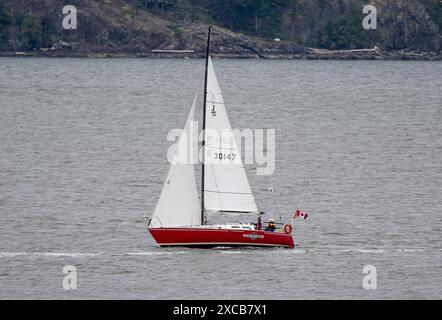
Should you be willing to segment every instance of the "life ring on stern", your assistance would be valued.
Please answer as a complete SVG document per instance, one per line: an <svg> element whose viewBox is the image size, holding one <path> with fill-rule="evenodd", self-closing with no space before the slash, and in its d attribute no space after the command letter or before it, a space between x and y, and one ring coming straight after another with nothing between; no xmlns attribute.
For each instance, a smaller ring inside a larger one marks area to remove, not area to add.
<svg viewBox="0 0 442 320"><path fill-rule="evenodd" d="M284 228L284 232L287 234L291 234L292 232L292 226L289 224L285 224L283 230Z"/></svg>

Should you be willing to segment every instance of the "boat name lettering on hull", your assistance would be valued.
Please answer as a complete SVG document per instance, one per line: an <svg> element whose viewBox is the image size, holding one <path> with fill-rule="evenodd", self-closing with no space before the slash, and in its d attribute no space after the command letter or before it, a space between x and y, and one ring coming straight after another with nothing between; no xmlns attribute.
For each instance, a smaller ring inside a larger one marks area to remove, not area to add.
<svg viewBox="0 0 442 320"><path fill-rule="evenodd" d="M255 240L259 238L260 239L264 239L264 235L259 235L256 233L251 233L247 234L243 234L243 237L250 238L251 240Z"/></svg>

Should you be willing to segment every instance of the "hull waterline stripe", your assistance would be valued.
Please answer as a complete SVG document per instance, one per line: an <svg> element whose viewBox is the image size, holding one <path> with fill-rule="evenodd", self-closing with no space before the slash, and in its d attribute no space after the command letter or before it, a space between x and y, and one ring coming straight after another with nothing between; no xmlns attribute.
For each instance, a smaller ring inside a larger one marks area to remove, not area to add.
<svg viewBox="0 0 442 320"><path fill-rule="evenodd" d="M251 246L261 246L282 247L289 247L289 245L281 244L277 244L257 243L235 242L189 242L187 243L165 243L157 244L161 247L162 246L179 246L200 245L206 245L227 246L232 245Z"/></svg>

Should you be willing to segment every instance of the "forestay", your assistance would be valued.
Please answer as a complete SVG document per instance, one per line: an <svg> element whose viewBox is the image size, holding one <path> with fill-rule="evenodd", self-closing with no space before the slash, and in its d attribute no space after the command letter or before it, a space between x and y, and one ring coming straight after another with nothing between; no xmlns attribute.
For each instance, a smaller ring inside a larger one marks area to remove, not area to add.
<svg viewBox="0 0 442 320"><path fill-rule="evenodd" d="M188 157L186 156L192 149L189 145L188 137L191 137L192 121L194 120L196 104L198 93L197 91L192 104L184 128L178 140L173 146L172 164L170 168L158 202L151 220L150 227L175 227L184 226L201 225L200 206L196 184L194 166L193 161L182 161Z"/></svg>

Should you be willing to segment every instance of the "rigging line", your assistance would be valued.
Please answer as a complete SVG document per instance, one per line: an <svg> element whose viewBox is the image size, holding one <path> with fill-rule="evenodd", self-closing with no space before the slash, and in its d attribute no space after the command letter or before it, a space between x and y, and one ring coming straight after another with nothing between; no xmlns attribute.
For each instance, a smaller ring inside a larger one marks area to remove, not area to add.
<svg viewBox="0 0 442 320"><path fill-rule="evenodd" d="M195 106L193 114L191 121L195 119L196 109L196 104L197 100L199 97L199 92L203 83L204 79L202 79L199 84L193 99L189 109L188 108L187 115L189 115L190 111L194 105L195 103ZM184 122L180 128L186 128L186 126L188 118L186 117L184 120ZM187 130L182 130L185 131Z"/></svg>
<svg viewBox="0 0 442 320"><path fill-rule="evenodd" d="M210 44L211 30L212 26L209 26L208 31L207 44L205 62L204 90L203 105L203 120L202 118L203 124L202 130L203 132L203 136L201 148L203 153L202 155L201 174L201 224L204 225L205 223L205 207L204 200L205 168L205 151L206 153L205 144L206 136L205 132L206 128L206 111L207 107L208 73L208 64L210 57Z"/></svg>
<svg viewBox="0 0 442 320"><path fill-rule="evenodd" d="M210 167L213 179L216 189L220 188L218 186L216 175L214 170L214 166L213 165L209 165L209 167ZM218 200L222 207L222 201L221 197L218 192L204 189L204 192L207 192L218 193Z"/></svg>
<svg viewBox="0 0 442 320"><path fill-rule="evenodd" d="M238 192L233 192L223 191L207 190L206 188L205 192L217 193L232 194L239 194L252 195L252 193Z"/></svg>
<svg viewBox="0 0 442 320"><path fill-rule="evenodd" d="M222 102L219 102L207 100L208 103L215 104L223 105L226 103Z"/></svg>
<svg viewBox="0 0 442 320"><path fill-rule="evenodd" d="M227 148L212 146L209 144L208 146L206 143L206 147L212 149L227 150L234 151L237 149L235 148Z"/></svg>
<svg viewBox="0 0 442 320"><path fill-rule="evenodd" d="M306 178L304 190L300 200L298 203L297 209L299 209L301 205L304 200L307 190L307 189L309 185L309 182Z"/></svg>
<svg viewBox="0 0 442 320"><path fill-rule="evenodd" d="M166 176L166 180L163 184L161 192L157 202L156 208L159 210L153 210L155 215L155 211L161 212L161 211L165 204L165 200L161 201L161 194L166 186L170 186L174 182L171 177L175 176L179 165L187 165L189 164L175 163L174 161L179 155L177 154L178 144L180 142L181 134L177 142L174 146L174 153L171 165ZM194 96L194 98L187 114L190 115L190 120L192 121L194 119L195 115L196 101L199 95L199 89L204 81L202 79ZM186 132L188 128L186 126L188 120L189 120L187 116L184 121L183 128L184 128L183 132ZM189 114L193 107L193 114ZM183 175L178 175L181 176Z"/></svg>

